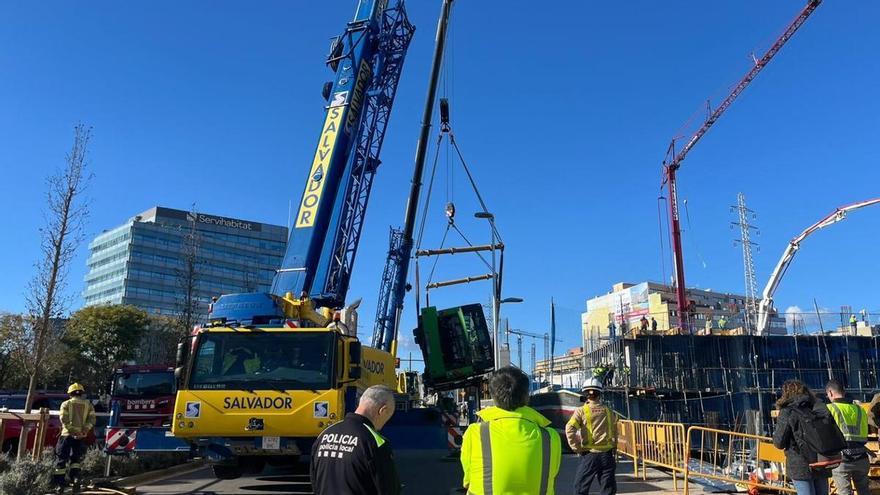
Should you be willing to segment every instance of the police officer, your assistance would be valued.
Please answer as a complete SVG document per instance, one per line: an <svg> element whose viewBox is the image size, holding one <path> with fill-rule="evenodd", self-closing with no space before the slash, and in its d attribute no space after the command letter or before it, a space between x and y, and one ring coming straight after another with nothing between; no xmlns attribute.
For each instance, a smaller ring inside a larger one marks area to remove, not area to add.
<svg viewBox="0 0 880 495"><path fill-rule="evenodd" d="M832 476L839 495L852 495L852 487L850 483L854 484L858 495L870 495L868 475L870 464L866 447L868 431L868 413L847 397L844 388L837 380L829 380L826 385L826 394L831 402L827 406L847 442L847 447L841 451L842 462L832 470Z"/></svg>
<svg viewBox="0 0 880 495"><path fill-rule="evenodd" d="M616 491L616 461L615 457L616 443L616 420L613 410L601 404L602 382L595 378L589 378L583 383L582 390L587 399L584 406L576 410L566 425L565 430L568 443L572 450L581 456L575 479L574 492L579 495L587 495L594 480L598 482L600 495L614 495Z"/></svg>
<svg viewBox="0 0 880 495"><path fill-rule="evenodd" d="M378 433L395 412L394 393L386 386L372 386L365 390L354 413L350 413L341 421L325 429L314 443L312 449L310 475L315 495L399 495L401 487L392 454L391 444Z"/></svg>
<svg viewBox="0 0 880 495"><path fill-rule="evenodd" d="M68 473L75 492L79 490L80 463L85 453L86 447L83 441L94 427L96 416L92 404L83 397L85 390L81 384L75 383L70 385L67 391L70 398L62 403L60 407L60 418L62 425L62 431L56 447L56 464L53 479L53 483L57 493L63 493L66 483L66 477Z"/></svg>
<svg viewBox="0 0 880 495"><path fill-rule="evenodd" d="M460 460L463 468L463 485L469 495L518 494L552 495L555 491L555 481L561 464L561 441L559 435L550 425L550 421L538 412L527 406L529 398L529 379L522 371L514 367L509 366L498 369L490 378L489 390L495 405L476 412L483 422L471 424L463 435Z"/></svg>

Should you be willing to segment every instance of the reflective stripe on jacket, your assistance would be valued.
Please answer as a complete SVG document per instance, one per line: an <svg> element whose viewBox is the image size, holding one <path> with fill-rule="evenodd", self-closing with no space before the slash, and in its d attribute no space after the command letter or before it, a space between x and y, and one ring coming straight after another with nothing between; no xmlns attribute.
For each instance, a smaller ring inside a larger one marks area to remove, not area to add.
<svg viewBox="0 0 880 495"><path fill-rule="evenodd" d="M827 406L836 423L843 434L847 442L855 442L862 443L867 442L868 430L868 421L866 412L859 406L851 403L841 402L834 402L827 404Z"/></svg>
<svg viewBox="0 0 880 495"><path fill-rule="evenodd" d="M534 409L523 407L510 411L495 407L489 407L476 413L484 422L471 424L464 433L461 451L461 462L464 474L463 483L472 495L553 495L555 491L555 480L561 464L561 440L558 433L550 427L550 421Z"/></svg>
<svg viewBox="0 0 880 495"><path fill-rule="evenodd" d="M223 375L234 374L252 374L260 370L261 362L258 356L254 355L247 357L242 353L235 353L234 351L224 356L223 369Z"/></svg>
<svg viewBox="0 0 880 495"><path fill-rule="evenodd" d="M62 429L61 436L82 435L86 435L94 427L96 418L95 411L91 403L84 399L78 397L75 397L63 402L60 407L60 419L62 423Z"/></svg>
<svg viewBox="0 0 880 495"><path fill-rule="evenodd" d="M609 408L598 403L592 403L588 402L582 407L575 410L565 427L566 437L570 447L576 452L607 452L616 447L617 436L616 431L616 418L614 412Z"/></svg>

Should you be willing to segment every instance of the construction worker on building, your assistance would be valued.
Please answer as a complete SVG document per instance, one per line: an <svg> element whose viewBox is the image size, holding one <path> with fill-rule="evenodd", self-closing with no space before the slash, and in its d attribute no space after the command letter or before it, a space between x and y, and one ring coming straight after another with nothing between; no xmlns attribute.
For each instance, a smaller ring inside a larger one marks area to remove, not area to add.
<svg viewBox="0 0 880 495"><path fill-rule="evenodd" d="M314 495L397 495L402 491L390 444L379 432L395 412L395 401L393 391L386 386L375 385L366 389L361 396L355 412L347 414L343 420L325 429L313 444L311 458L310 475Z"/></svg>
<svg viewBox="0 0 880 495"><path fill-rule="evenodd" d="M656 333L657 331L658 324L655 318L653 316L650 318L650 322L651 328L652 333Z"/></svg>
<svg viewBox="0 0 880 495"><path fill-rule="evenodd" d="M727 321L726 319L723 315L719 317L718 324L719 329L724 330L726 327Z"/></svg>
<svg viewBox="0 0 880 495"><path fill-rule="evenodd" d="M853 333L856 333L857 329L857 318L855 314L851 314L849 321L851 328Z"/></svg>
<svg viewBox="0 0 880 495"><path fill-rule="evenodd" d="M594 481L597 482L600 495L614 495L616 491L616 446L617 442L615 413L601 403L601 395L604 388L602 382L595 378L587 378L582 387L582 391L586 398L586 402L583 407L576 410L565 426L565 431L568 443L572 450L580 456L579 463L575 477L574 492L579 495L587 495Z"/></svg>
<svg viewBox="0 0 880 495"><path fill-rule="evenodd" d="M860 406L853 403L852 399L848 398L845 390L841 383L836 380L828 380L825 390L828 398L831 402L826 406L843 434L847 444L846 448L841 451L842 462L832 470L832 476L838 495L852 495L852 485L854 485L858 495L870 495L868 474L870 463L866 446L868 431L868 413Z"/></svg>
<svg viewBox="0 0 880 495"><path fill-rule="evenodd" d="M81 384L75 382L66 390L70 398L62 403L60 407L60 418L62 425L62 431L55 449L56 463L53 478L53 483L58 494L64 492L68 476L76 493L79 489L81 462L86 450L85 439L94 427L96 419L95 411L91 403L84 398L85 390Z"/></svg>
<svg viewBox="0 0 880 495"><path fill-rule="evenodd" d="M649 322L647 318L643 315L640 320L640 328L641 332L646 333L649 327Z"/></svg>
<svg viewBox="0 0 880 495"><path fill-rule="evenodd" d="M504 494L530 494L553 495L555 491L555 482L561 463L561 440L548 419L527 405L529 400L529 377L518 368L507 366L494 371L489 382L489 390L495 405L476 412L482 422L470 424L463 436L460 458L463 470L463 486L468 494L479 495Z"/></svg>

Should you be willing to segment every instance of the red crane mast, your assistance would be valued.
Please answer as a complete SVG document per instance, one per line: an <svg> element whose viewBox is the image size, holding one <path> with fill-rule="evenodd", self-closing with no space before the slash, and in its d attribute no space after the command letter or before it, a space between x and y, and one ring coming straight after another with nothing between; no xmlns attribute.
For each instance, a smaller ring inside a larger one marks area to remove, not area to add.
<svg viewBox="0 0 880 495"><path fill-rule="evenodd" d="M746 88L791 38L823 0L810 0L782 34L738 83L727 97L715 109L692 136L684 147L676 153L675 148L675 137L670 144L664 162L664 183L669 189L669 217L674 259L677 305L681 325L687 327L689 308L686 292L680 222L676 181L676 173L685 157Z"/></svg>

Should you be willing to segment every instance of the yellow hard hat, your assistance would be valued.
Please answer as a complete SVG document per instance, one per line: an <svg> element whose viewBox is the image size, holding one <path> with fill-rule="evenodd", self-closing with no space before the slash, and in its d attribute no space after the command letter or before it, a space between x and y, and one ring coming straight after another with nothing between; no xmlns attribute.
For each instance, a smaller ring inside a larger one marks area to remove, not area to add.
<svg viewBox="0 0 880 495"><path fill-rule="evenodd" d="M81 384L77 383L72 383L68 388L66 393L71 394L75 392L85 392L84 388Z"/></svg>

